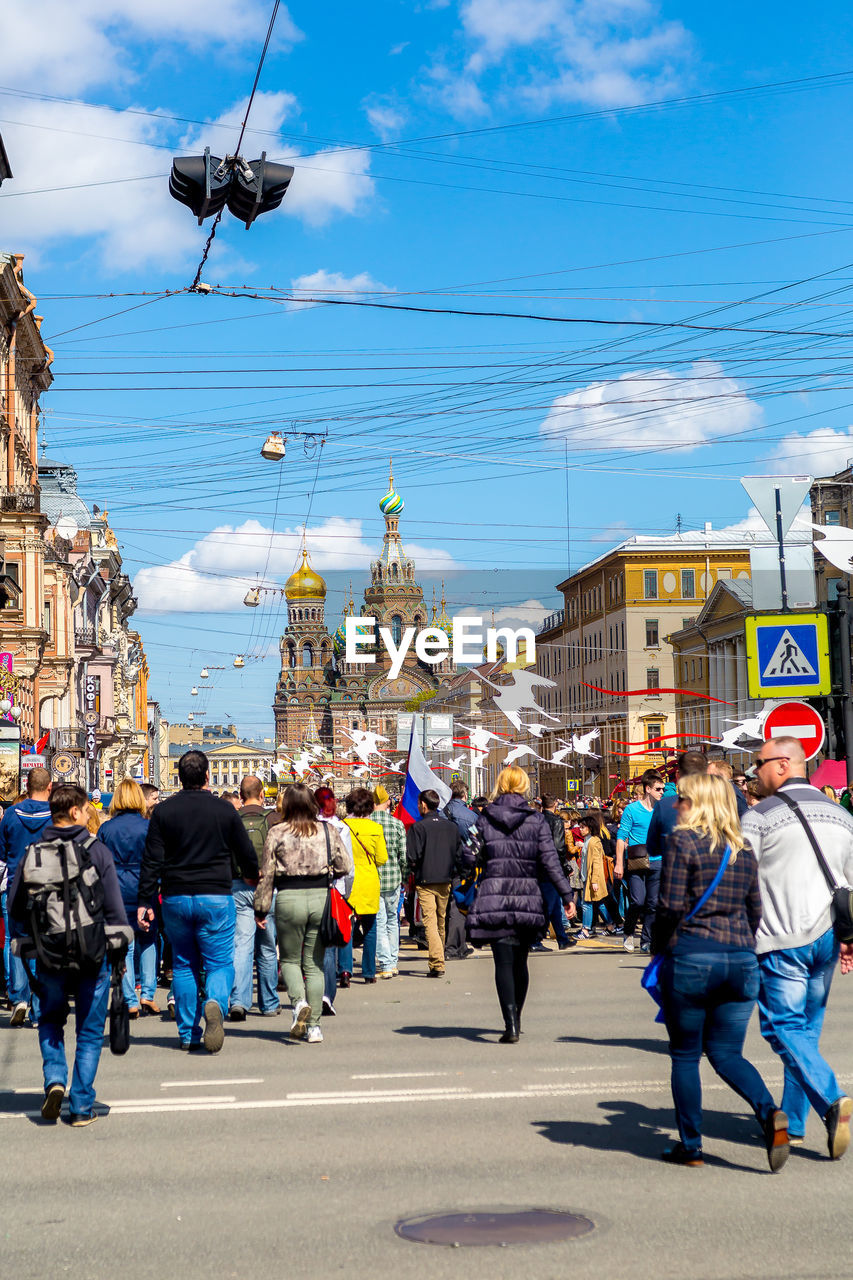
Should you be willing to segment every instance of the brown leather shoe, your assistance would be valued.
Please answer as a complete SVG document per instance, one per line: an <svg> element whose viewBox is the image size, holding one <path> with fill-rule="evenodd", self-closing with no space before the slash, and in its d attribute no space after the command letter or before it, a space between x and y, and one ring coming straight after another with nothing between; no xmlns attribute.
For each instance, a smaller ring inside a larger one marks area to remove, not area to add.
<svg viewBox="0 0 853 1280"><path fill-rule="evenodd" d="M351 974L344 970L340 975L338 984L341 989L349 988L351 983Z"/></svg>
<svg viewBox="0 0 853 1280"><path fill-rule="evenodd" d="M140 1012L142 1016L160 1016L162 1012L160 1008L155 1001L143 999L140 1002Z"/></svg>

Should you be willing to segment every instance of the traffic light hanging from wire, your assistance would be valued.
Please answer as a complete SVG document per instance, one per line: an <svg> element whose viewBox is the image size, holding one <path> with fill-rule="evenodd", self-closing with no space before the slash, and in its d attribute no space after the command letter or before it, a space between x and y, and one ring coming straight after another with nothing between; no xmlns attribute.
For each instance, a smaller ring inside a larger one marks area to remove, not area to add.
<svg viewBox="0 0 853 1280"><path fill-rule="evenodd" d="M226 205L231 213L249 228L258 215L276 209L281 204L294 172L291 166L267 161L265 151L260 159L248 162L239 156L227 156L223 159L210 154L207 147L203 156L174 158L168 188L174 198L191 209L201 225L206 218L220 213Z"/></svg>

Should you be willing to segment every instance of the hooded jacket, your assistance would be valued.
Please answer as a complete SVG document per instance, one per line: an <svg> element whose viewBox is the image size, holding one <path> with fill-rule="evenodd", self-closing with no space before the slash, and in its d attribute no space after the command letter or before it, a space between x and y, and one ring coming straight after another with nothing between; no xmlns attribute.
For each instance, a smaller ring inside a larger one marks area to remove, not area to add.
<svg viewBox="0 0 853 1280"><path fill-rule="evenodd" d="M515 935L534 935L543 931L546 924L539 881L551 880L565 904L573 900L572 890L561 868L548 823L542 814L531 810L526 799L519 794L504 794L485 808L478 823L484 846L483 867L476 898L468 916L468 934L472 941L483 942Z"/></svg>
<svg viewBox="0 0 853 1280"><path fill-rule="evenodd" d="M50 821L51 815L48 801L27 798L8 807L0 824L0 862L6 862L10 886L27 847L41 837L42 831Z"/></svg>
<svg viewBox="0 0 853 1280"><path fill-rule="evenodd" d="M139 877L149 824L148 820L136 811L123 811L106 821L98 831L98 838L112 853L124 906L130 920L135 920L139 895Z"/></svg>

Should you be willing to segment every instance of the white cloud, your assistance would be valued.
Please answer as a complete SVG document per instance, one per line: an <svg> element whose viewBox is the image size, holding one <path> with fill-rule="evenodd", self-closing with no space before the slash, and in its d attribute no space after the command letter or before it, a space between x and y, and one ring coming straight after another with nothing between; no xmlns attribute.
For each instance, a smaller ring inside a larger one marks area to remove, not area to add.
<svg viewBox="0 0 853 1280"><path fill-rule="evenodd" d="M392 46L389 50L389 56L396 56L402 53L409 46L410 42L408 41L403 41Z"/></svg>
<svg viewBox="0 0 853 1280"><path fill-rule="evenodd" d="M538 600L528 599L523 602L507 606L497 611L494 616L495 625L499 626L503 623L508 622L537 626L551 613L555 611L555 606L549 606Z"/></svg>
<svg viewBox="0 0 853 1280"><path fill-rule="evenodd" d="M331 272L321 268L314 272L297 277L292 282L293 292L300 293L347 296L357 293L385 293L391 291L391 287L375 280L366 271L349 277L339 272Z"/></svg>
<svg viewBox="0 0 853 1280"><path fill-rule="evenodd" d="M619 543L634 535L634 530L623 521L610 522L588 538L589 543Z"/></svg>
<svg viewBox="0 0 853 1280"><path fill-rule="evenodd" d="M831 475L845 469L853 456L853 426L842 429L820 428L803 435L793 433L782 440L771 456L769 470L775 474L812 474L817 477Z"/></svg>
<svg viewBox="0 0 853 1280"><path fill-rule="evenodd" d="M238 526L220 525L198 541L190 550L168 564L146 567L135 575L134 586L141 612L160 613L219 612L240 611L246 591L253 587L269 562L268 584L284 582L297 562L302 539L302 527L273 532L256 520L249 520ZM306 542L313 568L320 573L338 569L365 573L379 549L364 540L361 520L332 517L307 530ZM419 568L434 574L460 568L445 550L406 543L406 554L414 558Z"/></svg>
<svg viewBox="0 0 853 1280"><path fill-rule="evenodd" d="M493 72L488 99L524 100L542 109L561 102L576 101L604 107L639 104L674 90L691 43L682 23L662 20L658 0L463 0L460 9L464 63L452 68L439 64L439 96L454 115L480 111L483 99L478 81Z"/></svg>
<svg viewBox="0 0 853 1280"><path fill-rule="evenodd" d="M734 379L722 375L721 366L711 361L696 362L685 375L664 369L641 373L627 373L614 380L595 383L556 399L540 429L546 440L559 445L567 438L573 449L650 450L674 444L689 450L723 436L757 427L762 421L762 411Z"/></svg>
<svg viewBox="0 0 853 1280"><path fill-rule="evenodd" d="M294 161L295 173L282 208L290 215L299 217L311 226L322 226L337 214L356 214L362 212L366 203L374 193L375 185L368 173L372 153L363 149L344 151L331 148Z"/></svg>
<svg viewBox="0 0 853 1280"><path fill-rule="evenodd" d="M377 100L365 102L365 110L369 124L384 142L397 135L406 122L407 117L405 111L387 101Z"/></svg>
<svg viewBox="0 0 853 1280"><path fill-rule="evenodd" d="M43 86L55 94L78 93L90 86L132 82L153 44L161 57L174 45L191 52L193 57L218 42L233 54L256 49L265 32L270 15L267 0L143 0L39 0L6 0L3 12L4 45L9 50L26 50L26 57L8 59L3 82L23 87ZM303 38L283 6L277 18L273 42L278 49Z"/></svg>

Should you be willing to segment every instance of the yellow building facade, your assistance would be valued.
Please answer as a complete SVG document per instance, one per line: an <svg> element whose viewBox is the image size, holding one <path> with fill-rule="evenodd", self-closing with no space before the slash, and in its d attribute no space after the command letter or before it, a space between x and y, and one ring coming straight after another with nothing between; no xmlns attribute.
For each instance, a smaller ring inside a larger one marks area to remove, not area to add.
<svg viewBox="0 0 853 1280"><path fill-rule="evenodd" d="M550 619L537 642L537 670L556 684L542 705L563 720L563 727L543 736L540 754L549 758L563 743L597 729L600 735L589 747L600 758L572 756L559 766L540 765L541 789L566 795L566 777L578 776L581 792L607 797L617 784L663 762L666 754L679 750L675 687L678 681L668 636L691 625L719 581L749 580L749 540L707 526L701 531L689 531L669 537L633 537L558 584L563 598L562 618Z"/></svg>

